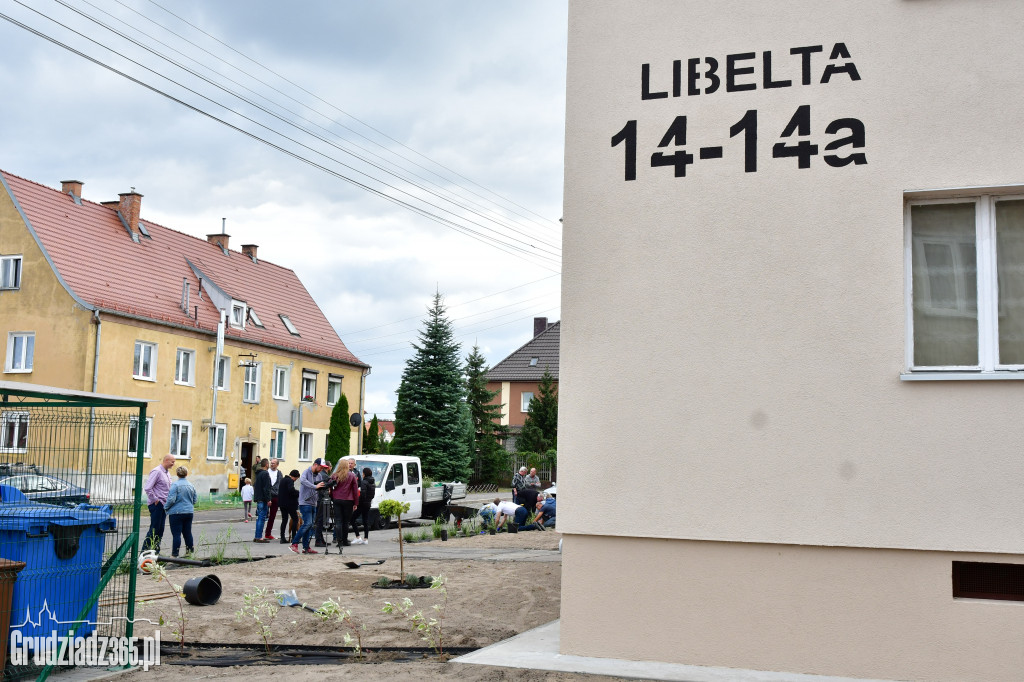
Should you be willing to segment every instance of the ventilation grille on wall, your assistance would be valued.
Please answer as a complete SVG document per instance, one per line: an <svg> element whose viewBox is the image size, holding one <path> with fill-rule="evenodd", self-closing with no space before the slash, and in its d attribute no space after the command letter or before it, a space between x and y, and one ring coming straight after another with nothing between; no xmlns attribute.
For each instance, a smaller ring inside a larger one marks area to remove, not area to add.
<svg viewBox="0 0 1024 682"><path fill-rule="evenodd" d="M985 563L977 562L960 562L954 561L952 565L953 597L1000 600L1024 601L1024 564Z"/></svg>

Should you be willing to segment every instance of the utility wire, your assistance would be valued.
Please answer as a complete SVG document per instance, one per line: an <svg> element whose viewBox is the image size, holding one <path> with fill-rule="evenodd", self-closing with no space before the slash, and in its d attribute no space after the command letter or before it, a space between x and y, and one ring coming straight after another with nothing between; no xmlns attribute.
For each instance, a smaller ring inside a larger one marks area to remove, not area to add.
<svg viewBox="0 0 1024 682"><path fill-rule="evenodd" d="M331 108L357 122L372 131L463 180L472 184L512 205L522 209L547 222L550 218L545 218L534 212L459 174L455 171L435 161L395 139L306 89L248 56L180 16L176 14L154 0L147 0L153 5L211 39L250 62ZM283 95L288 95L265 83L259 81ZM437 173L425 167L420 167L437 175ZM412 163L416 163L406 157L401 157ZM316 112L328 119L333 120L324 114ZM364 136L360 135L369 141L374 142Z"/></svg>
<svg viewBox="0 0 1024 682"><path fill-rule="evenodd" d="M446 306L447 309L463 306L528 286L559 276L560 272L543 278L480 297L467 301ZM418 320L422 319L422 314L405 318L399 320L368 328L345 332L341 334L347 338L352 335L385 327L411 320Z"/></svg>
<svg viewBox="0 0 1024 682"><path fill-rule="evenodd" d="M551 257L538 254L530 254L522 248L496 239L434 214L424 209L392 196L387 193L355 180L254 133L244 129L120 70L8 15L0 13L1 18L157 94L196 112L302 162L405 208L447 227L511 255L527 260L522 253L546 259ZM145 70L149 71L189 92L209 101L265 129L327 158L325 155L239 113L235 112L203 95L145 66L110 48L99 45ZM64 24L26 5L18 0L13 0L18 4L83 38L95 44L99 43ZM521 253L514 253L508 249L513 249Z"/></svg>
<svg viewBox="0 0 1024 682"><path fill-rule="evenodd" d="M255 102L161 54L151 47L117 30L61 0L53 0L62 6L116 34L123 39L191 74L279 120L304 132L380 171L409 183L421 190L523 236L560 251L560 247L534 235L524 233L502 218L482 214L479 210L487 210L482 204L461 197L428 179L402 168L402 171L421 181L436 187L438 191L433 191L402 174L388 169L313 132L307 128L272 112ZM345 139L321 125L274 101L234 79L219 73L193 57L147 33L86 0L82 0L85 4L115 20L144 37L178 54L219 77L258 97L269 104L295 117L300 121L318 129L393 167L399 167L373 151ZM145 16L119 0L114 1L157 26L238 71L303 106L302 103L233 65L177 33ZM357 135L360 133L336 121L330 121ZM470 208L459 201L466 201L477 209ZM319 115L330 120L326 115L311 109ZM442 196L439 191L451 196Z"/></svg>
<svg viewBox="0 0 1024 682"><path fill-rule="evenodd" d="M400 188L369 175L360 170L295 139L200 93L196 90L166 76L74 29L34 9L28 9L42 16L151 73L191 93L295 144L338 164L344 168L383 185L387 188L424 203L437 210L463 220L482 229L498 234L505 239L519 240L497 232L492 228L461 216L449 210L414 195ZM136 40L92 17L70 6L63 0L55 0L59 4L156 56L209 84L259 109L265 113L288 125L296 127L293 123L249 99L227 89L215 83L201 74L155 51ZM348 154L352 153L334 144L325 138L304 130L307 134ZM520 242L558 260L559 255L524 242ZM399 176L371 163L369 164L395 177ZM504 242L507 247L523 250L520 247ZM18 4L28 8L20 0L13 0ZM444 199L435 193L429 192L439 198Z"/></svg>

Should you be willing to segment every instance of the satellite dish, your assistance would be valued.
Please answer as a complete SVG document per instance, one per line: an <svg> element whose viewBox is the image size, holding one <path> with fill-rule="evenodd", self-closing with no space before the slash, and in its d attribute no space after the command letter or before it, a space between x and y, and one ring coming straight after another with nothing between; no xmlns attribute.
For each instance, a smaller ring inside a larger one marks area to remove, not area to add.
<svg viewBox="0 0 1024 682"><path fill-rule="evenodd" d="M352 413L350 420L350 424L354 427L360 426L362 420L360 413Z"/></svg>

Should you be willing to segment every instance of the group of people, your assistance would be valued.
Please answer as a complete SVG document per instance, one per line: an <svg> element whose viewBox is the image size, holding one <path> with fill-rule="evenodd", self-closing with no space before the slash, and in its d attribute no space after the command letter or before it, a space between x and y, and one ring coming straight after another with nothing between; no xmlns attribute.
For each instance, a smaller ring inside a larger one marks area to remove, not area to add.
<svg viewBox="0 0 1024 682"><path fill-rule="evenodd" d="M287 476L279 469L279 460L265 458L256 462L254 480L246 477L241 492L243 503L243 521L252 521L251 506L255 503L256 511L254 543L266 543L275 540L272 532L278 511L281 511L280 544L290 544L292 552L308 554L319 553L310 546L315 525L314 520L321 493L330 497L334 520L334 541L341 547L353 544L368 544L371 503L375 495L376 485L371 468L363 468L361 477L356 470L356 458L347 457L339 460L333 471L328 461L318 457L303 473L293 469ZM176 467L177 480L172 483L170 473L176 462L174 455L166 455L150 473L144 486L150 515L150 527L143 546L159 553L166 523L169 523L172 535L172 556L178 557L183 538L187 554L194 553L194 541L191 529L197 497L196 488L187 480L188 470L183 466ZM364 538L359 538L355 523L361 517ZM349 526L356 538L349 542Z"/></svg>
<svg viewBox="0 0 1024 682"><path fill-rule="evenodd" d="M504 501L498 498L482 507L479 513L486 522L495 521L497 530L502 529L510 520L521 530L542 530L555 527L556 507L556 499L540 491L540 480L535 470L521 467L512 480L513 501ZM527 524L531 513L536 513L532 523Z"/></svg>
<svg viewBox="0 0 1024 682"><path fill-rule="evenodd" d="M188 470L183 466L178 466L175 471L176 479L172 483L169 472L176 462L174 455L167 455L150 473L144 486L151 520L151 524L142 549L150 549L159 553L166 522L169 523L172 535L172 557L178 557L183 537L187 555L194 553L194 539L192 533L192 524L197 493L193 485L187 480Z"/></svg>

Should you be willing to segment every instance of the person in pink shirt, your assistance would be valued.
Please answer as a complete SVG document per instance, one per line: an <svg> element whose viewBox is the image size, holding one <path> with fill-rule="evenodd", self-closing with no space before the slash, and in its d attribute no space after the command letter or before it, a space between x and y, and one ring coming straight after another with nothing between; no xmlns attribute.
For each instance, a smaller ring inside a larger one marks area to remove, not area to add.
<svg viewBox="0 0 1024 682"><path fill-rule="evenodd" d="M175 455L168 454L163 459L160 465L151 470L143 489L146 494L151 521L150 527L145 537L143 549L151 549L159 552L165 525L166 515L165 506L171 485L169 470L175 465Z"/></svg>

